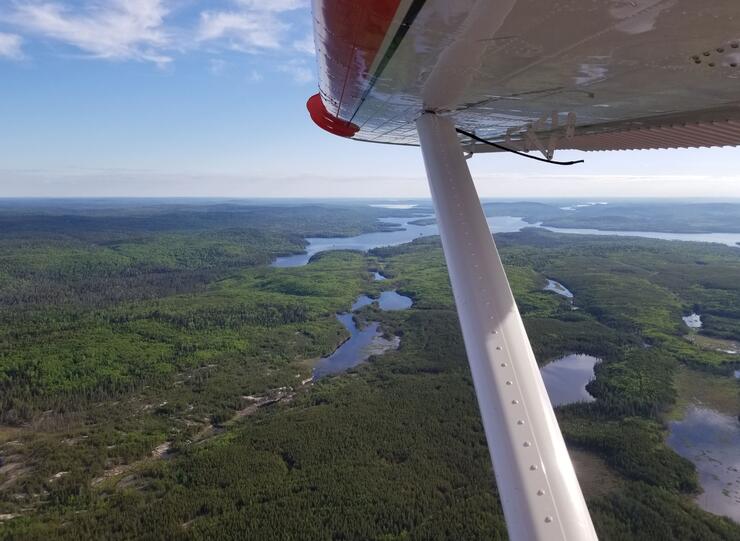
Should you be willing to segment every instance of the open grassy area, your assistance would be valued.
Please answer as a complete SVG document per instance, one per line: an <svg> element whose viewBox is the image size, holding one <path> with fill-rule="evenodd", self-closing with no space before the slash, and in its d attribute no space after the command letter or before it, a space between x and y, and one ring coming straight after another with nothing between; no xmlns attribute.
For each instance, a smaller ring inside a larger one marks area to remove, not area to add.
<svg viewBox="0 0 740 541"><path fill-rule="evenodd" d="M674 385L676 389L677 399L668 414L668 419L675 420L682 418L687 406L694 404L702 404L712 409L731 416L736 416L740 414L740 386L736 379L695 370L685 367L679 367L674 378Z"/></svg>

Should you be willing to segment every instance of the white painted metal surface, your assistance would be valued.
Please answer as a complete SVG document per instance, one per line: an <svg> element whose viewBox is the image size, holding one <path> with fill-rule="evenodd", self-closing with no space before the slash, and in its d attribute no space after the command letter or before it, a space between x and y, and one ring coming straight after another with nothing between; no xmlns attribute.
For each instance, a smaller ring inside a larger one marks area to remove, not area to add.
<svg viewBox="0 0 740 541"><path fill-rule="evenodd" d="M416 122L467 353L510 537L515 541L556 540L581 541L597 539L594 528L515 302L452 123L449 119L427 112Z"/></svg>
<svg viewBox="0 0 740 541"><path fill-rule="evenodd" d="M692 148L731 146L740 146L740 122L729 120L703 122L669 123L654 126L578 135L568 138L561 129L554 139L554 149L593 151ZM539 150L522 138L502 142L509 148L521 151ZM464 145L466 151L473 154L502 151L486 144L476 143Z"/></svg>
<svg viewBox="0 0 740 541"><path fill-rule="evenodd" d="M503 142L509 129L526 131L527 127L552 112L573 113L577 121L574 135L585 137L564 148L600 150L738 145L737 136L721 137L718 129L706 136L698 130L664 133L664 127L686 124L740 122L740 3L736 0L502 0L426 0L399 43L392 39L413 2L403 0L391 28L370 24L368 18L357 17L358 32L318 26L318 58L362 58L360 73L372 73L372 81L356 83L364 100L346 98L344 72L335 73L335 80L322 79L321 88L330 112L359 126L355 139L377 142L418 145L415 121L425 109L452 112L457 126L486 139ZM378 52L338 54L335 41L346 40L349 51L355 51L357 39L376 32L387 34ZM314 0L315 4L337 5L340 1ZM382 58L389 61L382 71L376 71ZM646 128L659 128L658 133L646 133Z"/></svg>

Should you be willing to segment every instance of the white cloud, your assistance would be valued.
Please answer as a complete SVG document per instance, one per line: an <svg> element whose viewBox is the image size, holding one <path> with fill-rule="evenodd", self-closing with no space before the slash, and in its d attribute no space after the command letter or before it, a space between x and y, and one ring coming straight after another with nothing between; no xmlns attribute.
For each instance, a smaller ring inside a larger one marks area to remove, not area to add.
<svg viewBox="0 0 740 541"><path fill-rule="evenodd" d="M61 43L79 50L87 56L101 59L147 61L162 66L172 62L173 56L204 48L215 56L226 51L237 51L252 54L269 54L276 57L275 65L285 64L281 70L291 74L297 82L313 80L312 70L301 62L293 62L293 57L314 54L312 34L306 35L303 14L292 12L308 9L310 0L225 0L219 4L200 0L200 4L209 8L198 10L195 20L185 21L175 18L174 8L184 3L173 0L89 0L82 2L70 0L1 0L0 21L18 29L14 34L0 34L0 57L22 58L21 40L25 38ZM221 73L226 65L218 59L209 61L209 69L216 74Z"/></svg>
<svg viewBox="0 0 740 541"><path fill-rule="evenodd" d="M164 20L169 11L162 0L99 0L82 9L73 9L56 2L38 2L16 3L13 13L3 18L30 33L37 34L44 38L60 41L77 48L96 58L127 60L131 59L149 61L162 65L172 60L162 51L170 45L170 38L164 28Z"/></svg>
<svg viewBox="0 0 740 541"><path fill-rule="evenodd" d="M312 33L299 40L295 40L293 43L293 48L298 51L310 55L315 55L315 46L313 33Z"/></svg>
<svg viewBox="0 0 740 541"><path fill-rule="evenodd" d="M293 10L307 8L310 4L309 0L235 0L235 3L247 9L255 11L261 11L274 12L278 13Z"/></svg>
<svg viewBox="0 0 740 541"><path fill-rule="evenodd" d="M282 47L289 36L292 25L288 23L282 15L286 12L307 8L309 4L307 0L232 0L232 9L204 11L201 16L197 37L198 41L220 43L231 49L252 53L256 53L262 50L276 50ZM302 39L294 41L293 48L306 53L313 49L313 44L308 45L307 41Z"/></svg>
<svg viewBox="0 0 740 541"><path fill-rule="evenodd" d="M278 67L279 71L289 74L296 83L303 84L314 81L314 71L306 65L303 61L297 60L293 60Z"/></svg>
<svg viewBox="0 0 740 541"><path fill-rule="evenodd" d="M226 40L230 48L247 52L255 52L260 49L277 49L280 45L280 36L288 27L272 14L265 12L202 12L200 26L197 37L198 41Z"/></svg>
<svg viewBox="0 0 740 541"><path fill-rule="evenodd" d="M3 57L11 59L20 59L23 55L21 47L22 41L21 37L14 34L4 33L0 32L0 57Z"/></svg>

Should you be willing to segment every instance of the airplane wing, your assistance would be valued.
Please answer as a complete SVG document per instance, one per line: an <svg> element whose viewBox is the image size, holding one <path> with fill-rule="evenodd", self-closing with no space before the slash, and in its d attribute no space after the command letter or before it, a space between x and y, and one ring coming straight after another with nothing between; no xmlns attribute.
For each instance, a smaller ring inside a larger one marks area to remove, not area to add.
<svg viewBox="0 0 740 541"><path fill-rule="evenodd" d="M419 145L415 122L422 112L430 109L450 115L458 128L518 150L611 150L702 147L740 144L740 11L736 0L698 2L691 0L507 0L487 3L474 0L323 0L313 2L320 78L320 106L326 107L326 122L347 128L343 135L367 141L408 145ZM475 152L496 150L461 136L465 147ZM440 70L440 59L454 55L457 62ZM499 26L490 23L504 18Z"/></svg>
<svg viewBox="0 0 740 541"><path fill-rule="evenodd" d="M540 151L549 162L557 149L614 150L740 145L740 3L736 0L386 0L313 0L314 29L319 69L319 91L307 104L312 120L332 134L369 142L421 146L470 367L510 537L516 540L595 540L596 534L503 267L463 154L497 150L525 152Z"/></svg>

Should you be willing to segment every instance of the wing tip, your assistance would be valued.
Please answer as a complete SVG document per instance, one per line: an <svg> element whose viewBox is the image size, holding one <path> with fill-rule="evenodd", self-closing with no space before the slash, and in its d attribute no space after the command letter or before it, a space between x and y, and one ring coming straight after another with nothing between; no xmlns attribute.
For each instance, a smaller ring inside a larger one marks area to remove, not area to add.
<svg viewBox="0 0 740 541"><path fill-rule="evenodd" d="M315 124L324 130L334 135L347 138L352 138L359 130L358 126L350 122L331 114L327 109L319 93L317 93L309 98L306 104L309 114Z"/></svg>

